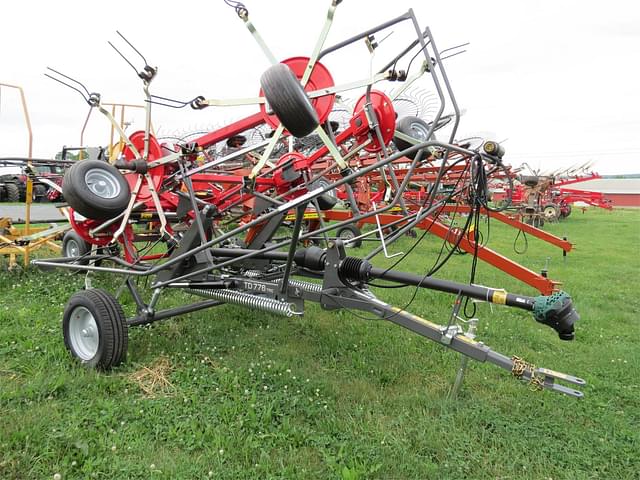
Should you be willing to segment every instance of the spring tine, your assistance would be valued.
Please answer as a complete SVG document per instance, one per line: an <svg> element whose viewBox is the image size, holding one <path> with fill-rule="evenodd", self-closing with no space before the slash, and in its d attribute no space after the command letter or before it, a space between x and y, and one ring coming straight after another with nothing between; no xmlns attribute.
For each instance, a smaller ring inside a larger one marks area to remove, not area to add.
<svg viewBox="0 0 640 480"><path fill-rule="evenodd" d="M175 109L183 108L188 105L192 103L195 99L186 102L156 95L150 95L150 98L155 99L163 100L165 102L159 102L151 100L144 100L153 104L164 106L171 108L177 108Z"/></svg>
<svg viewBox="0 0 640 480"><path fill-rule="evenodd" d="M83 84L77 80L74 79L50 67L45 67L49 70L79 85L83 88L87 95L88 98L91 94L84 84ZM59 82L66 85L68 85L63 82ZM49 77L52 78L54 77Z"/></svg>
<svg viewBox="0 0 640 480"><path fill-rule="evenodd" d="M62 84L78 92L83 98L86 102L89 102L88 96L87 98L82 91L75 87L65 82L46 73L44 75L49 78Z"/></svg>
<svg viewBox="0 0 640 480"><path fill-rule="evenodd" d="M145 65L149 65L146 59L141 53L138 49L136 49L117 29L116 32L132 49L141 57L145 64Z"/></svg>
<svg viewBox="0 0 640 480"><path fill-rule="evenodd" d="M152 100L147 100L145 99L144 101L152 104L162 106L176 109L180 109L184 107L186 105L172 105L168 103L165 103ZM154 97L153 95L150 97Z"/></svg>
<svg viewBox="0 0 640 480"><path fill-rule="evenodd" d="M446 56L442 57L441 56L441 60L444 60L458 55L466 52L468 50L463 50L456 52Z"/></svg>
<svg viewBox="0 0 640 480"><path fill-rule="evenodd" d="M109 40L108 43L124 60L125 60L138 75L138 71L135 67Z"/></svg>
<svg viewBox="0 0 640 480"><path fill-rule="evenodd" d="M470 45L470 42L467 42L465 43L450 47L440 51L440 52L441 57L443 53L456 49Z"/></svg>

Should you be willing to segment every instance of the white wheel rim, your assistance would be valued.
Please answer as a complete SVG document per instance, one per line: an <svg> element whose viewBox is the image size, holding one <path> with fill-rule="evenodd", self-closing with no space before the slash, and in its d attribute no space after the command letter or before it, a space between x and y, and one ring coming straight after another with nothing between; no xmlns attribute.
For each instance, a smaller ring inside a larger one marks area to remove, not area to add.
<svg viewBox="0 0 640 480"><path fill-rule="evenodd" d="M354 238L356 236L353 231L352 231L348 229L344 229L346 230L342 230L339 235L340 239L345 240L350 240Z"/></svg>
<svg viewBox="0 0 640 480"><path fill-rule="evenodd" d="M410 125L411 136L415 139L421 142L427 141L428 137L428 130L425 130L424 126L420 123L416 122L412 122Z"/></svg>
<svg viewBox="0 0 640 480"><path fill-rule="evenodd" d="M95 168L90 168L85 175L85 182L89 190L98 197L105 199L109 199L116 198L120 193L121 189L118 180L114 174L103 169Z"/></svg>
<svg viewBox="0 0 640 480"><path fill-rule="evenodd" d="M79 256L80 249L78 244L76 240L72 239L67 241L65 249L65 256L68 257L75 257Z"/></svg>
<svg viewBox="0 0 640 480"><path fill-rule="evenodd" d="M71 314L68 326L69 340L75 354L83 361L88 361L95 357L98 350L99 340L99 334L97 324L94 317L88 309L82 306L77 306Z"/></svg>

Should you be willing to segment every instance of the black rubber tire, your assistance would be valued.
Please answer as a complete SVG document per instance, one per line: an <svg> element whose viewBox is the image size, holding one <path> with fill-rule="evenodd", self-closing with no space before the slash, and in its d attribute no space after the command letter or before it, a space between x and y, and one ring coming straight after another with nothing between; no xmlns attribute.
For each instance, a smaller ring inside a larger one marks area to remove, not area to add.
<svg viewBox="0 0 640 480"><path fill-rule="evenodd" d="M389 227L382 225L381 228L382 228L382 232L385 237L395 234L399 227L396 225ZM375 226L376 233L375 234L376 238L380 238L380 232L377 226Z"/></svg>
<svg viewBox="0 0 640 480"><path fill-rule="evenodd" d="M20 190L18 186L16 184L12 183L7 183L5 186L7 193L7 200L10 202L19 202L20 200Z"/></svg>
<svg viewBox="0 0 640 480"><path fill-rule="evenodd" d="M400 119L396 124L396 130L417 140L423 142L427 140L426 135L428 132L430 127L426 122L418 117L412 116L408 116ZM400 138L394 136L393 141L394 144L399 151L407 149L413 146L412 144ZM406 156L413 160L417 155L420 150L418 150ZM431 155L427 150L423 150L423 155L422 159L425 160Z"/></svg>
<svg viewBox="0 0 640 480"><path fill-rule="evenodd" d="M300 82L288 66L284 64L276 64L267 69L261 76L260 83L265 97L270 107L286 129L294 136L300 138L309 134L318 127L319 123L317 113Z"/></svg>
<svg viewBox="0 0 640 480"><path fill-rule="evenodd" d="M87 218L97 220L106 220L115 217L124 211L128 205L130 197L130 187L123 175L113 166L103 161L95 160L83 160L76 163L66 172L63 183L63 191L64 197L68 204L76 211ZM95 193L95 186L92 190L86 180L86 175L90 172L108 177L116 191L109 197L101 196Z"/></svg>
<svg viewBox="0 0 640 480"><path fill-rule="evenodd" d="M71 353L76 358L86 367L107 370L120 364L126 359L128 340L128 330L124 313L118 301L109 293L100 289L92 289L79 291L71 297L65 309L62 325L65 346ZM90 358L84 358L75 350L71 336L69 325L72 320L72 316L77 312L79 307L89 310L98 329L98 344L96 353Z"/></svg>
<svg viewBox="0 0 640 480"><path fill-rule="evenodd" d="M317 198L318 203L318 207L323 211L331 210L337 203L338 199L336 195L335 188L324 193ZM312 188L313 189L321 187L324 188L327 186L332 185L330 181L324 177L321 177L313 183Z"/></svg>
<svg viewBox="0 0 640 480"><path fill-rule="evenodd" d="M567 210L565 216L564 214L564 218L566 218L571 215L572 209L572 208L571 204L567 204Z"/></svg>
<svg viewBox="0 0 640 480"><path fill-rule="evenodd" d="M345 225L337 230L336 235L337 239L347 239L356 237L362 234L361 230L354 225ZM362 238L344 245L348 248L351 247L359 248L362 244Z"/></svg>
<svg viewBox="0 0 640 480"><path fill-rule="evenodd" d="M62 243L62 256L66 258L73 257L81 257L87 254L91 251L91 245L87 242L77 233L73 230L69 230L64 235ZM75 263L83 265L88 264L88 260L81 260Z"/></svg>
<svg viewBox="0 0 640 480"><path fill-rule="evenodd" d="M47 198L46 196L47 190L45 186L43 185L33 185L33 201L36 202L43 202Z"/></svg>
<svg viewBox="0 0 640 480"><path fill-rule="evenodd" d="M546 221L550 222L554 222L559 220L560 216L560 209L557 205L553 204L548 204L543 207L542 211Z"/></svg>
<svg viewBox="0 0 640 480"><path fill-rule="evenodd" d="M534 187L538 185L539 182L540 184L540 177L536 175L531 175L527 176L523 175L518 178L518 179L521 183L525 185L530 187Z"/></svg>

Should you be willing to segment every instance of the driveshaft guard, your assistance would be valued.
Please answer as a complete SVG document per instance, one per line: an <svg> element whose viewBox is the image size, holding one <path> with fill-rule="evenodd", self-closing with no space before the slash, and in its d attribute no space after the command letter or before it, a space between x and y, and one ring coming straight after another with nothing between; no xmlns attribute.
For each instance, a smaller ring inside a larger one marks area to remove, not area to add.
<svg viewBox="0 0 640 480"><path fill-rule="evenodd" d="M570 295L563 291L559 291L549 296L536 296L533 311L535 320L551 327L557 331L561 340L573 340L575 337L574 324L580 317L573 305Z"/></svg>

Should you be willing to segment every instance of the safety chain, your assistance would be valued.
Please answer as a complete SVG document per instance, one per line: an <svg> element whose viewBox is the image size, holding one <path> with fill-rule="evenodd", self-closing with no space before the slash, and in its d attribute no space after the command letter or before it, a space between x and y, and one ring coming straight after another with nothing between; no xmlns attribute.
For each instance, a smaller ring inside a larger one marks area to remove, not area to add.
<svg viewBox="0 0 640 480"><path fill-rule="evenodd" d="M530 379L529 384L533 391L539 391L543 389L543 383L542 379L538 376L536 376L536 367L533 363L529 363L517 356L513 356L512 359L513 362L512 373L513 376L520 379L528 369L530 372Z"/></svg>
<svg viewBox="0 0 640 480"><path fill-rule="evenodd" d="M522 359L516 356L512 357L513 364L512 371L512 375L519 379L522 377L528 365L528 363Z"/></svg>

